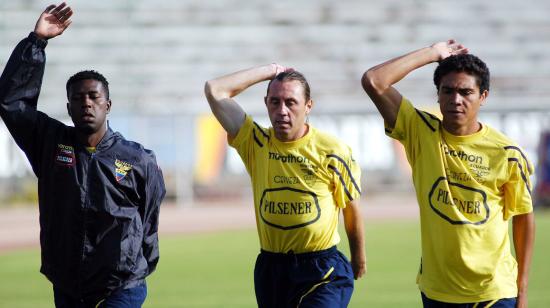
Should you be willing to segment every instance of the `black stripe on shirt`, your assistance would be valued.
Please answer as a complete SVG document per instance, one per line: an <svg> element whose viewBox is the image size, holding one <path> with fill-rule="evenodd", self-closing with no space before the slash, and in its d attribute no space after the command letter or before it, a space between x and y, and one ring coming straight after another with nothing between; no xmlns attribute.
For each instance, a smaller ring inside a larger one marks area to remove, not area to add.
<svg viewBox="0 0 550 308"><path fill-rule="evenodd" d="M529 193L531 196L531 191L527 181L527 178L523 170L523 168L520 162L517 158L508 158L508 162L513 161L517 162L518 166L519 167L521 176L524 181L524 182Z"/></svg>
<svg viewBox="0 0 550 308"><path fill-rule="evenodd" d="M345 183L345 182L341 174L336 167L332 165L328 165L328 169L329 168L335 172L339 177L345 192L350 202L351 201L353 200L353 199L350 193L347 189Z"/></svg>
<svg viewBox="0 0 550 308"><path fill-rule="evenodd" d="M428 115L428 116L434 120L438 121L438 122L442 121L434 115L430 113L424 111L423 113Z"/></svg>
<svg viewBox="0 0 550 308"><path fill-rule="evenodd" d="M253 122L254 124L262 134L265 138L270 139L269 135L265 133L263 129L257 122Z"/></svg>
<svg viewBox="0 0 550 308"><path fill-rule="evenodd" d="M361 191L359 187L354 179L353 175L349 167L344 160L340 157L334 154L328 154L327 157L330 158L335 158L343 164L349 175L352 183L358 192L361 193Z"/></svg>
<svg viewBox="0 0 550 308"><path fill-rule="evenodd" d="M414 110L417 112L417 113L421 118L425 124L429 127L432 132L433 132L437 131L435 129L429 122L425 117L423 112L422 112L417 109Z"/></svg>
<svg viewBox="0 0 550 308"><path fill-rule="evenodd" d="M532 173L532 171L529 165L529 164L528 160L524 154L521 150L521 149L515 146L505 146L504 149L507 150L517 150L521 155L527 164L527 169L530 174Z"/></svg>
<svg viewBox="0 0 550 308"><path fill-rule="evenodd" d="M256 129L253 129L253 137L255 142L261 147L263 147L263 145L259 140L256 135Z"/></svg>

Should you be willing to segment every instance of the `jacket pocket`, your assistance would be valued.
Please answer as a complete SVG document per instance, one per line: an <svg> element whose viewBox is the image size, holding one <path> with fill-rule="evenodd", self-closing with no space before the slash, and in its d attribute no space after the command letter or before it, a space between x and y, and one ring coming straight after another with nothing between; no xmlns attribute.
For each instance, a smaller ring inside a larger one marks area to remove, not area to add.
<svg viewBox="0 0 550 308"><path fill-rule="evenodd" d="M143 236L142 225L140 217L137 211L135 216L130 220L125 222L128 226L122 230L127 230L123 237L120 248L121 249L120 256L120 260L118 266L118 270L129 274L135 272L140 260L139 259L142 254L142 240Z"/></svg>

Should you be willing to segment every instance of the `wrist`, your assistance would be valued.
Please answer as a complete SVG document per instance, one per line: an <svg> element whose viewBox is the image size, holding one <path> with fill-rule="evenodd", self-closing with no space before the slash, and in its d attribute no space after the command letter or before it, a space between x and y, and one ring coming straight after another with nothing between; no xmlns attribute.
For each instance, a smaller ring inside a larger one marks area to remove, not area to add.
<svg viewBox="0 0 550 308"><path fill-rule="evenodd" d="M46 47L48 42L46 38L44 38L35 32L33 31L28 35L28 39L32 42L39 46L39 47L44 48Z"/></svg>
<svg viewBox="0 0 550 308"><path fill-rule="evenodd" d="M34 35L39 39L43 40L47 40L48 39L47 37L42 35L39 33L35 31L33 31Z"/></svg>
<svg viewBox="0 0 550 308"><path fill-rule="evenodd" d="M427 51L429 55L430 59L430 63L442 61L441 60L444 58L438 48L434 45L430 46L425 48L429 49Z"/></svg>

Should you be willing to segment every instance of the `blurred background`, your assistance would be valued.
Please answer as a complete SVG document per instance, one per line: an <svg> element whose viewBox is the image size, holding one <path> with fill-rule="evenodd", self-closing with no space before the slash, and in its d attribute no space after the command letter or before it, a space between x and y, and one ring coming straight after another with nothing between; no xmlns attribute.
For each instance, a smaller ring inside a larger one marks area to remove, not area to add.
<svg viewBox="0 0 550 308"><path fill-rule="evenodd" d="M228 147L225 134L211 114L203 92L204 81L244 68L276 62L299 70L309 79L315 104L310 121L313 125L338 137L350 145L363 170L362 184L367 206L400 204L413 209L410 217L416 217L409 168L401 146L384 135L382 119L359 84L364 70L388 59L454 37L487 63L491 71L491 89L488 102L481 110L480 120L516 140L537 168L538 173L530 178L537 186L537 205L550 205L550 2L546 0L500 1L452 0L294 0L265 1L255 0L115 0L69 1L75 13L71 27L60 37L50 41L47 48L47 65L38 109L67 123L65 84L69 77L80 70L93 69L103 73L110 83L112 106L110 125L113 129L155 151L167 183L167 205L180 209L202 209L212 204L252 204L249 178L236 152ZM0 124L0 208L18 208L22 205L36 206L36 180L23 155L14 143L5 126ZM0 0L0 66L2 70L14 46L31 31L40 13L51 2L40 0ZM388 250L406 246L413 259L400 273L414 303L419 304L414 282L419 242L417 225L410 222L367 227L367 233L380 235L379 243L388 243L388 238L406 241L391 248L380 248L385 259L389 260ZM435 64L416 70L396 87L419 108L437 114L436 92L432 80ZM391 265L371 267L387 270L368 289L384 297L375 303L354 299L355 303L370 303L371 307L391 307L377 303L395 303L395 307L415 307L384 287L395 287L396 277L386 275L406 259L401 252ZM237 97L237 101L263 125L270 126L262 99L268 83L255 85ZM193 304L173 306L245 307L254 305L251 285L247 284L246 304L228 304L234 293L220 302L210 302L204 297ZM248 235L251 259L237 263L250 271L258 246L253 232ZM185 242L183 250L201 251L197 242ZM550 299L541 295L538 307L550 307ZM0 296L8 296L12 290L0 284ZM400 236L384 232L407 227ZM542 282L550 272L537 267ZM165 296L180 300L179 289ZM177 255L178 244L165 245ZM37 264L31 276L43 280L36 272ZM390 201L386 196L405 196ZM159 272L159 280L170 281ZM244 282L252 283L248 272ZM33 255L32 259L39 263L39 256ZM159 303L152 307L170 307ZM547 290L547 286L539 285L540 290ZM223 243L230 243L224 234ZM550 215L545 216L550 227ZM371 243L378 243L372 236Z"/></svg>
<svg viewBox="0 0 550 308"><path fill-rule="evenodd" d="M212 116L203 94L204 81L248 67L275 62L296 68L309 79L315 103L311 123L339 137L351 146L364 171L363 186L366 192L411 191L408 166L399 147L383 134L383 122L360 85L360 78L366 69L385 60L439 41L453 38L461 42L488 64L492 74L489 102L481 110L481 119L516 140L535 164L539 161L538 147L542 132L550 128L550 2L542 0L510 1L444 1L398 0L380 1L346 0L341 1L313 0L294 1L224 0L211 1L193 0L140 0L90 1L77 0L69 2L75 12L72 25L62 36L50 41L47 50L47 66L38 107L51 116L70 123L66 110L65 82L72 74L85 69L96 69L109 79L113 107L109 122L112 128L154 150L166 177L169 199L184 207L205 199L234 197L250 198L250 187L245 170L234 150L228 150L224 133ZM0 130L0 187L3 203L32 201L36 197L34 180L28 165L2 124ZM39 14L49 2L41 0L0 1L0 68L4 66L14 46L32 30ZM439 112L432 77L435 64L416 71L397 85L398 89L419 107L433 113ZM263 83L253 87L236 98L248 113L255 115L262 124L269 125L263 101L267 85Z"/></svg>

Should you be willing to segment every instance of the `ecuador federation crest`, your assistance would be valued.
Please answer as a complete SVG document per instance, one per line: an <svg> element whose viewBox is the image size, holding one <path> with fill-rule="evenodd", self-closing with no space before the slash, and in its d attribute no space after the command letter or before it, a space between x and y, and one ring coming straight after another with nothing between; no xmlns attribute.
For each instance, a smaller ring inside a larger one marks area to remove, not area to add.
<svg viewBox="0 0 550 308"><path fill-rule="evenodd" d="M132 165L126 162L116 159L115 162L115 173L116 181L119 182L122 180L133 167Z"/></svg>

